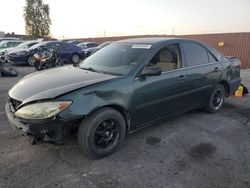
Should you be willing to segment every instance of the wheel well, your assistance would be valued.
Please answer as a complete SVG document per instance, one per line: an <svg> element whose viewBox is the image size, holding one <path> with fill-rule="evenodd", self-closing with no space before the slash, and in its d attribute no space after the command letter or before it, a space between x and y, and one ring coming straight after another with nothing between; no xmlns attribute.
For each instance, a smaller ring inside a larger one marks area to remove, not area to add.
<svg viewBox="0 0 250 188"><path fill-rule="evenodd" d="M96 109L91 112L90 112L89 116L90 115L101 109L106 107L111 108L119 112L124 118L126 125L126 131L130 130L130 116L127 110L122 107L118 105L106 105L101 107L97 109Z"/></svg>
<svg viewBox="0 0 250 188"><path fill-rule="evenodd" d="M124 118L124 119L126 123L126 130L128 131L130 128L130 116L127 110L122 107L118 105L107 105L103 107L108 107L112 108L116 110L120 113L121 113Z"/></svg>
<svg viewBox="0 0 250 188"><path fill-rule="evenodd" d="M223 81L221 81L220 84L222 84L225 89L225 93L227 97L228 96L230 95L230 87L228 83L229 82Z"/></svg>
<svg viewBox="0 0 250 188"><path fill-rule="evenodd" d="M75 55L81 56L76 52L75 52L71 54L73 55L70 57L73 57Z"/></svg>

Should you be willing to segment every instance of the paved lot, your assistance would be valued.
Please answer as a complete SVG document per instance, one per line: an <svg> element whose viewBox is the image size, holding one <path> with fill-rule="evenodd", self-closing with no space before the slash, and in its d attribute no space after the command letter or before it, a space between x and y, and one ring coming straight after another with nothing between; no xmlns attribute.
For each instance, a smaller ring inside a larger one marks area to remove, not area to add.
<svg viewBox="0 0 250 188"><path fill-rule="evenodd" d="M30 67L18 67L20 74L19 78L0 78L0 187L104 187L159 187L180 188L184 187L197 188L219 187L232 188L241 187L239 188L250 187L250 95L243 98L231 98L227 99L225 106L220 113L211 115L201 111L194 111L145 129L128 136L127 137L121 149L109 157L99 160L92 160L85 157L80 151L77 145L76 136L72 135L63 146L57 146L46 143L33 146L28 143L23 137L12 131L7 122L4 111L4 105L7 98L7 91L13 85L24 75L33 71ZM250 89L250 71L242 71L243 81Z"/></svg>

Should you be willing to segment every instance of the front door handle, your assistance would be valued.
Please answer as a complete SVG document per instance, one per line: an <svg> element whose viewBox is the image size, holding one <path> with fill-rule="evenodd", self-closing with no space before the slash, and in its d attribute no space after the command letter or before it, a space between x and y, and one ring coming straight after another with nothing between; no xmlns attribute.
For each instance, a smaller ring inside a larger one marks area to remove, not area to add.
<svg viewBox="0 0 250 188"><path fill-rule="evenodd" d="M185 75L181 75L178 77L178 81L181 81L186 79L188 77Z"/></svg>
<svg viewBox="0 0 250 188"><path fill-rule="evenodd" d="M218 67L215 67L214 70L214 72L216 72L220 71Z"/></svg>

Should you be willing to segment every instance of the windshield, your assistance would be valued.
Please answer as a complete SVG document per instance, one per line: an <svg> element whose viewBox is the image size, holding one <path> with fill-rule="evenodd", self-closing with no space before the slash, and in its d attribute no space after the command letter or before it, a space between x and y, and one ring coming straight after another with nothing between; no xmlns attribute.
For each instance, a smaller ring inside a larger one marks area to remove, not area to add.
<svg viewBox="0 0 250 188"><path fill-rule="evenodd" d="M141 58L148 49L136 48L135 49L133 44L125 44L113 43L115 44L111 44L104 48L100 50L80 63L80 68L87 69L93 71L100 72L108 74L121 75L125 75L129 73L132 68L138 64Z"/></svg>
<svg viewBox="0 0 250 188"><path fill-rule="evenodd" d="M0 47L7 47L7 45L8 41L4 41L0 42Z"/></svg>
<svg viewBox="0 0 250 188"><path fill-rule="evenodd" d="M83 43L76 44L78 45L76 46L82 47L86 46L87 43L85 42Z"/></svg>
<svg viewBox="0 0 250 188"><path fill-rule="evenodd" d="M33 42L24 42L20 44L15 48L22 49L27 48L29 45L30 44Z"/></svg>
<svg viewBox="0 0 250 188"><path fill-rule="evenodd" d="M30 50L35 49L42 46L46 44L46 42L41 42L37 44L32 46L29 48Z"/></svg>

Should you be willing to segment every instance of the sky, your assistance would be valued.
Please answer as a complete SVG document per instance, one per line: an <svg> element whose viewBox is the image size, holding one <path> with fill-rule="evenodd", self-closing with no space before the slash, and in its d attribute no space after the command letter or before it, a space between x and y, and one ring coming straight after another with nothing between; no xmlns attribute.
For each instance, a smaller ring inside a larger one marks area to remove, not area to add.
<svg viewBox="0 0 250 188"><path fill-rule="evenodd" d="M50 17L52 21L51 30L52 36L56 38L79 38L92 37L115 36L133 35L156 34L171 34L173 33L177 35L184 34L222 33L227 32L250 32L250 0L43 0L43 2L49 4L50 8ZM25 5L25 0L0 0L0 31L9 32L14 32L20 34L25 34L25 25L23 17L23 9Z"/></svg>

